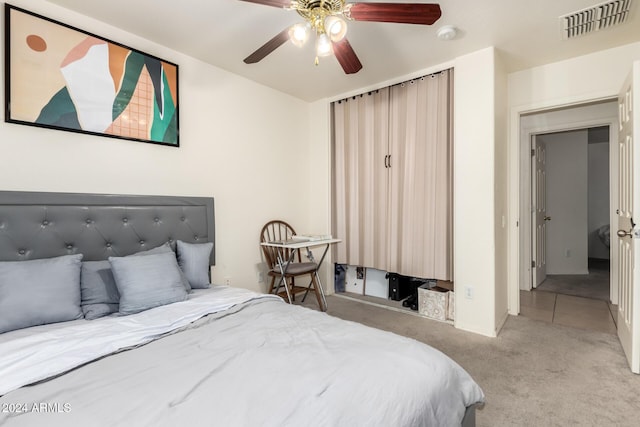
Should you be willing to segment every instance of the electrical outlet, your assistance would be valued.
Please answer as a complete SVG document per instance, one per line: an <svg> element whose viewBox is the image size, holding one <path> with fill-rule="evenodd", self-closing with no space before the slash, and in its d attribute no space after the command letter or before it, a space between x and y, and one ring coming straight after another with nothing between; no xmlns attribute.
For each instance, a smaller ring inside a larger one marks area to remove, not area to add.
<svg viewBox="0 0 640 427"><path fill-rule="evenodd" d="M231 277L228 276L224 278L225 284L225 285L230 286L231 286Z"/></svg>
<svg viewBox="0 0 640 427"><path fill-rule="evenodd" d="M569 258L570 256L571 258L571 253L570 249L565 249L565 257Z"/></svg>
<svg viewBox="0 0 640 427"><path fill-rule="evenodd" d="M264 281L264 272L260 271L258 271L257 274L257 279L258 283L263 283Z"/></svg>
<svg viewBox="0 0 640 427"><path fill-rule="evenodd" d="M474 295L474 290L472 286L465 286L464 289L464 294L466 299L473 299Z"/></svg>

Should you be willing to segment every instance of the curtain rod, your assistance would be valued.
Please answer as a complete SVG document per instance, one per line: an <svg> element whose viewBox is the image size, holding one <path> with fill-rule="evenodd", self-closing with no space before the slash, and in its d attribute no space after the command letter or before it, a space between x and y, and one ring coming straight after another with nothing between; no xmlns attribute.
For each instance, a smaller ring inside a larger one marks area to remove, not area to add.
<svg viewBox="0 0 640 427"><path fill-rule="evenodd" d="M399 86L403 87L407 84L413 84L416 80L424 81L425 78L433 78L431 79L438 77L439 75L443 75L449 72L450 69L446 69L438 72L411 79L391 86L389 87Z"/></svg>
<svg viewBox="0 0 640 427"><path fill-rule="evenodd" d="M438 76L450 72L451 68L444 70L418 77L402 82L381 88L373 90L356 95L351 96L332 102L332 104L335 103L339 104L343 102L346 102L350 100L354 100L359 97L361 98L365 95L371 95L375 93L378 93L381 89L390 88L397 86L401 86L402 87L406 84L413 84L417 80L423 80L428 77L433 78Z"/></svg>
<svg viewBox="0 0 640 427"><path fill-rule="evenodd" d="M375 89L377 90L374 90L363 93L345 98L334 102L339 104L343 102L343 101L346 102L350 99L354 100L359 97L361 98L365 95L371 96L371 95L375 93L375 94L379 93L380 89Z"/></svg>

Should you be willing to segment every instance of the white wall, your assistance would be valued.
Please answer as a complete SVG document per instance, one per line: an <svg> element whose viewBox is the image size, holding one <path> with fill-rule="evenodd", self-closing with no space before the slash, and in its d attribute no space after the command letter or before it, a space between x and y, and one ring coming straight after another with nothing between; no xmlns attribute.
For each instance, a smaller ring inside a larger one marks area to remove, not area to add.
<svg viewBox="0 0 640 427"><path fill-rule="evenodd" d="M498 51L496 51L495 66L495 173L494 181L495 195L495 204L494 223L496 247L495 256L495 323L494 330L498 333L508 316L508 256L509 252L508 227L508 211L509 207L508 192L509 187L508 174L508 136L507 132L508 110L507 74Z"/></svg>
<svg viewBox="0 0 640 427"><path fill-rule="evenodd" d="M611 97L616 96L631 68L631 63L640 56L640 42L630 44L537 67L509 74L509 103L511 109L515 107L529 111L537 109Z"/></svg>
<svg viewBox="0 0 640 427"><path fill-rule="evenodd" d="M310 195L307 214L309 218L309 233L316 234L328 234L332 230L331 223L331 193L332 167L331 136L330 103L326 100L320 100L311 104L309 111L309 157L307 161L308 173L306 177L306 188ZM329 294L334 292L334 267L330 249L319 273L322 283ZM314 250L314 255L318 261L322 255L322 248Z"/></svg>
<svg viewBox="0 0 640 427"><path fill-rule="evenodd" d="M588 274L588 134L587 129L567 132L539 135L538 140L546 145L546 195L547 209L546 214L552 219L547 223L546 258L546 274Z"/></svg>
<svg viewBox="0 0 640 427"><path fill-rule="evenodd" d="M312 197L307 178L311 144L309 104L115 28L41 0L13 0L13 4L97 34L173 62L179 65L180 148L169 147L4 123L0 123L0 190L11 190L211 196L215 196L217 261L212 270L213 281L219 283L229 276L233 285L256 289L266 289L265 284L257 284L257 270L260 263L259 234L262 224L273 218L282 218L302 229L312 229L309 209ZM318 232L329 230L320 226L312 228ZM4 106L3 93L0 100Z"/></svg>
<svg viewBox="0 0 640 427"><path fill-rule="evenodd" d="M589 258L610 259L610 249L602 241L598 236L598 231L601 226L610 225L609 204L609 188L610 184L609 165L609 153L610 147L608 142L602 143L588 143L588 254Z"/></svg>
<svg viewBox="0 0 640 427"><path fill-rule="evenodd" d="M496 336L496 239L495 226L496 192L495 179L496 141L495 116L496 89L495 52L492 47L456 59L454 67L455 91L454 102L454 278L456 293L456 312L455 327L489 336ZM472 288L473 298L464 298L466 287Z"/></svg>
<svg viewBox="0 0 640 427"><path fill-rule="evenodd" d="M519 221L526 219L520 216L521 189L518 184L520 177L520 116L524 114L554 108L563 107L615 97L630 71L633 61L640 58L640 42L626 45L510 74L508 78L509 102L509 173L511 186L509 192L510 205L509 238L510 245L509 272L510 291L509 296L509 312L516 315L519 311L519 303L520 245ZM526 270L526 264L522 264L522 271Z"/></svg>

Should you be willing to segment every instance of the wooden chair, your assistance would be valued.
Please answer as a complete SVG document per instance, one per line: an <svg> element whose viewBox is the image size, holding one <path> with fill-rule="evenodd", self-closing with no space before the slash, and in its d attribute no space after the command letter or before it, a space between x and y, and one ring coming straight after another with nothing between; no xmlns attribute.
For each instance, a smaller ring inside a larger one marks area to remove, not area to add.
<svg viewBox="0 0 640 427"><path fill-rule="evenodd" d="M277 294L288 302L287 294L286 290L275 285L280 283L281 275L281 271L278 261L278 252L285 261L289 259L294 251L293 258L291 264L286 267L285 278L283 285L288 287L291 298L291 302L295 301L295 297L296 293L305 292L304 299L310 290L314 291L319 307L324 310L320 291L318 287L317 272L318 265L314 262L302 262L301 251L298 249L279 248L266 246L261 246L269 269L268 274L271 278L268 290L268 293L273 293L275 288ZM263 226L260 237L261 242L283 241L292 239L296 234L294 228L282 220L273 220ZM310 275L310 281L307 287L296 285L295 279L299 276L305 275Z"/></svg>

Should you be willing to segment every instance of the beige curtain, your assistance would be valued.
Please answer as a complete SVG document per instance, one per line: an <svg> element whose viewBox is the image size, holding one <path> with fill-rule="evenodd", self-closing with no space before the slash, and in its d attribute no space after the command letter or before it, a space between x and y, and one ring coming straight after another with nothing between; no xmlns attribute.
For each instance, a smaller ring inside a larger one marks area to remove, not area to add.
<svg viewBox="0 0 640 427"><path fill-rule="evenodd" d="M339 102L333 104L334 145L333 184L333 234L344 241L336 247L335 262L374 268L416 277L452 280L452 70L447 71Z"/></svg>
<svg viewBox="0 0 640 427"><path fill-rule="evenodd" d="M448 280L452 279L452 119L452 69L443 72L404 83L391 88L390 127L391 164L390 173L390 219L389 270L410 276Z"/></svg>
<svg viewBox="0 0 640 427"><path fill-rule="evenodd" d="M334 254L336 262L345 264L372 267L387 271L388 259L388 181L385 163L388 154L389 88L376 91L333 103L334 144L333 185L334 189L333 234L344 241L336 246Z"/></svg>

